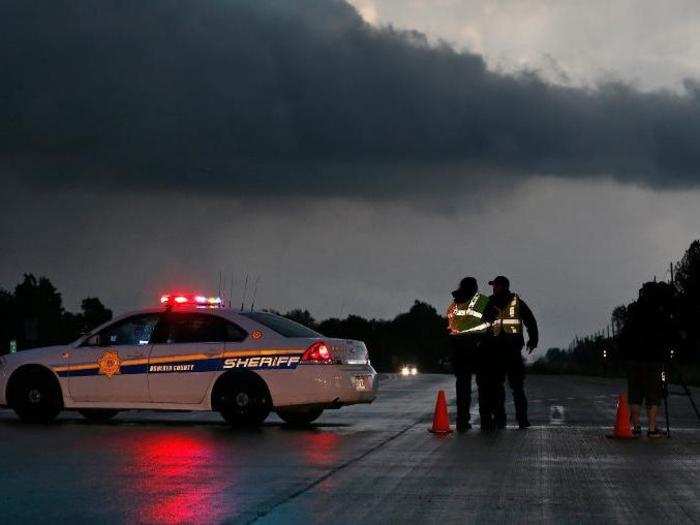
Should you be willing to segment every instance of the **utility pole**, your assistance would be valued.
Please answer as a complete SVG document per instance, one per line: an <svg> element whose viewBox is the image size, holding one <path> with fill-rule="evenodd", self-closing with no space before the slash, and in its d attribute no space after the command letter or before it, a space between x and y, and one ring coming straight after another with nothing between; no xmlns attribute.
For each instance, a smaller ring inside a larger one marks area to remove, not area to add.
<svg viewBox="0 0 700 525"><path fill-rule="evenodd" d="M670 284L673 285L675 284L674 275L674 266L672 261L669 265L670 281L669 285Z"/></svg>
<svg viewBox="0 0 700 525"><path fill-rule="evenodd" d="M247 293L248 277L248 273L246 273L245 276L245 281L242 299L241 306L241 311L245 310L244 309L244 305Z"/></svg>
<svg viewBox="0 0 700 525"><path fill-rule="evenodd" d="M259 281L260 283L261 276L259 275L256 279L254 284L254 288L253 292L251 305L250 310L253 311L255 303L258 287Z"/></svg>

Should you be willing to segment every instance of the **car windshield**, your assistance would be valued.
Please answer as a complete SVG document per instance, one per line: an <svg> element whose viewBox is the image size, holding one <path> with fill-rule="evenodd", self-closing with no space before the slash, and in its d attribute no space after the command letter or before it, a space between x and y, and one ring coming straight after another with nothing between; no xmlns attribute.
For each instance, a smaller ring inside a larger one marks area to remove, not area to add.
<svg viewBox="0 0 700 525"><path fill-rule="evenodd" d="M241 312L242 315L251 319L273 330L284 337L299 337L310 338L323 337L319 333L303 325L278 315L265 312Z"/></svg>

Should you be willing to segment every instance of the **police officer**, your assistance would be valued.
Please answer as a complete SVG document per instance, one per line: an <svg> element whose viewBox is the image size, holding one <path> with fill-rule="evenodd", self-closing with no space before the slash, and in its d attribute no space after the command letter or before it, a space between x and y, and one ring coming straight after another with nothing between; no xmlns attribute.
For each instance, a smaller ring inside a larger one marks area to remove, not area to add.
<svg viewBox="0 0 700 525"><path fill-rule="evenodd" d="M493 287L493 294L490 298L483 318L485 322L491 323L490 358L495 362L502 363L500 383L492 394L497 399L491 400L496 408L495 425L499 428L505 428L506 422L504 381L506 375L512 393L518 425L522 430L530 426L527 413L527 400L524 389L525 365L521 352L524 345L523 326L527 329L528 336L527 347L529 354L538 346L538 326L530 308L517 294L510 292L510 281L505 276L498 276L488 283Z"/></svg>
<svg viewBox="0 0 700 525"><path fill-rule="evenodd" d="M465 277L460 283L459 288L452 292L454 302L449 306L447 314L452 354L452 363L456 381L457 409L457 420L456 424L458 432L463 432L471 428L470 421L471 389L472 375L477 372L479 344L486 333L488 325L482 321L483 314L488 303L488 299L485 295L478 293L477 281L472 277Z"/></svg>

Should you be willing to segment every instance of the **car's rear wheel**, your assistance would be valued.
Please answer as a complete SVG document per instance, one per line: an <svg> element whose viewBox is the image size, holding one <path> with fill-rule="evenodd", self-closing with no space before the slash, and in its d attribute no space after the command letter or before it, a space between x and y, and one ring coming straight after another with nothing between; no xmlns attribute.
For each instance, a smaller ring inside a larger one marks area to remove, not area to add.
<svg viewBox="0 0 700 525"><path fill-rule="evenodd" d="M92 422L105 422L110 420L116 416L119 412L119 410L109 409L86 409L84 410L79 410L78 413L88 420Z"/></svg>
<svg viewBox="0 0 700 525"><path fill-rule="evenodd" d="M27 370L11 380L9 391L9 403L22 422L29 423L48 423L54 420L64 407L60 387L54 377L47 371L36 368Z"/></svg>
<svg viewBox="0 0 700 525"><path fill-rule="evenodd" d="M229 424L235 427L246 426L256 426L262 424L269 414L272 406L270 395L262 380L256 380L250 377L231 377L218 385L214 393L213 406Z"/></svg>
<svg viewBox="0 0 700 525"><path fill-rule="evenodd" d="M288 424L294 426L303 426L308 425L319 418L323 412L323 408L313 408L311 409L281 409L277 410L277 415Z"/></svg>

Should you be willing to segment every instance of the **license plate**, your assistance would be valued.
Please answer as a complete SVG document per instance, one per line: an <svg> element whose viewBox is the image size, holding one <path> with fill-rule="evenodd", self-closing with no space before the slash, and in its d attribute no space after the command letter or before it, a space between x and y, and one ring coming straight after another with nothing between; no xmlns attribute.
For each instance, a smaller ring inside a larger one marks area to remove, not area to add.
<svg viewBox="0 0 700 525"><path fill-rule="evenodd" d="M371 376L355 376L354 381L355 387L357 391L366 391L370 388L371 384Z"/></svg>

